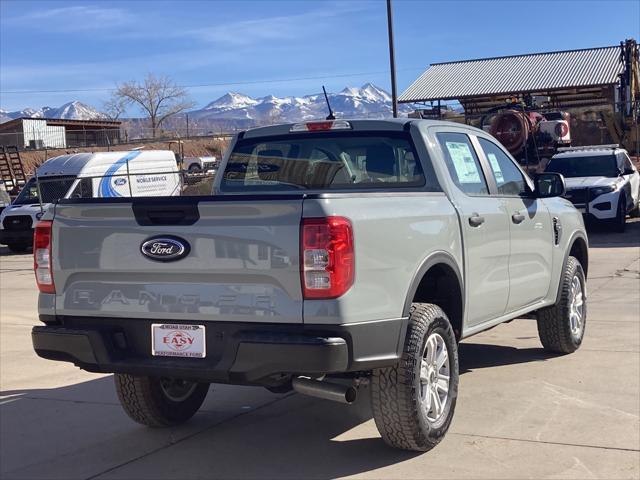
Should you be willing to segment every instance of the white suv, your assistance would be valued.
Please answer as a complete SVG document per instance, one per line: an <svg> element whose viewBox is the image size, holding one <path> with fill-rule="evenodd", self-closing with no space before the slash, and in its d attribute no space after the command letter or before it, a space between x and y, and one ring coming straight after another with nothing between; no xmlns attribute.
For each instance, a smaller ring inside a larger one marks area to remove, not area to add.
<svg viewBox="0 0 640 480"><path fill-rule="evenodd" d="M638 217L640 205L640 174L630 159L627 151L615 145L602 145L600 146L576 147L559 149L560 153L554 155L544 171L563 174L566 182L566 198L572 202L576 208L591 219L610 222L616 231L622 232L625 228L627 214Z"/></svg>

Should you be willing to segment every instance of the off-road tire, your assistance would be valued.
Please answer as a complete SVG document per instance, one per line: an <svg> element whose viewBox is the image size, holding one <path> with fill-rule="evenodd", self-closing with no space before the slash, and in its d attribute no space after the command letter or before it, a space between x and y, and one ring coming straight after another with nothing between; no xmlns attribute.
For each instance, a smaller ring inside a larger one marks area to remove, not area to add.
<svg viewBox="0 0 640 480"><path fill-rule="evenodd" d="M26 243L11 243L6 245L11 252L16 253L24 253L28 251L31 246L30 244Z"/></svg>
<svg viewBox="0 0 640 480"><path fill-rule="evenodd" d="M159 377L136 376L127 374L115 374L114 377L117 394L123 408L129 417L139 423L151 427L166 427L182 423L190 419L198 410L206 397L209 387L209 383L197 383L193 391L183 401L175 401L169 398L162 388Z"/></svg>
<svg viewBox="0 0 640 480"><path fill-rule="evenodd" d="M626 197L622 193L618 201L618 205L617 209L616 216L612 221L611 227L615 232L622 233L626 230Z"/></svg>
<svg viewBox="0 0 640 480"><path fill-rule="evenodd" d="M458 388L458 353L455 335L449 320L441 308L432 304L416 303L411 306L409 321L401 359L396 366L374 370L371 380L371 394L374 420L383 440L392 447L416 451L427 451L436 446L446 434L454 414ZM450 372L449 395L441 417L434 422L427 419L422 403L420 392L420 368L426 340L434 333L438 333L444 340L448 351Z"/></svg>
<svg viewBox="0 0 640 480"><path fill-rule="evenodd" d="M537 325L540 340L545 350L558 353L572 353L579 348L583 340L586 327L587 313L586 281L583 269L577 258L569 256L561 280L560 292L559 297L555 305L537 311ZM571 293L571 286L574 276L578 276L582 289L583 303L584 307L583 312L582 327L579 337L572 336L570 323Z"/></svg>

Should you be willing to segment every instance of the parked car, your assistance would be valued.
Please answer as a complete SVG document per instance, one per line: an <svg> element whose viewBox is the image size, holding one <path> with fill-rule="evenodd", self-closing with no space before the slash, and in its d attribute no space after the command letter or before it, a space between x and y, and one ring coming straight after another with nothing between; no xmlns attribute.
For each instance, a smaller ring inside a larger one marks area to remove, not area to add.
<svg viewBox="0 0 640 480"><path fill-rule="evenodd" d="M609 223L617 232L625 231L626 215L638 216L640 212L640 174L630 159L627 151L616 145L597 146L577 147L568 148L553 156L545 171L560 173L565 177L566 187L566 198L570 200L580 212L591 219Z"/></svg>
<svg viewBox="0 0 640 480"><path fill-rule="evenodd" d="M191 173L196 173L212 171L216 170L218 165L218 159L214 156L200 156L198 157L185 157L183 163L184 168Z"/></svg>
<svg viewBox="0 0 640 480"><path fill-rule="evenodd" d="M117 152L84 153L64 155L52 158L47 161L37 169L36 175L27 182L13 203L0 214L0 244L6 244L12 252L24 252L30 248L33 240L33 227L51 203L67 196L100 198L105 197L171 195L180 195L180 177L173 153L169 151L127 151Z"/></svg>
<svg viewBox="0 0 640 480"><path fill-rule="evenodd" d="M446 122L401 119L310 122L259 128L240 133L233 141L215 178L212 197L61 200L35 228L35 266L40 320L46 324L32 328L33 349L43 358L71 362L90 372L115 373L116 390L124 410L134 420L148 426L167 426L185 422L198 411L212 383L262 386L278 393L289 390L350 404L361 386L369 383L375 423L386 443L407 450L429 450L443 438L453 417L458 394L458 344L460 340L526 314L535 314L542 346L552 352L571 353L580 347L585 331L588 258L587 238L581 214L564 198L563 176L549 172L530 179L497 140L477 128Z"/></svg>
<svg viewBox="0 0 640 480"><path fill-rule="evenodd" d="M11 202L11 200L10 196L7 191L4 182L0 181L0 214Z"/></svg>

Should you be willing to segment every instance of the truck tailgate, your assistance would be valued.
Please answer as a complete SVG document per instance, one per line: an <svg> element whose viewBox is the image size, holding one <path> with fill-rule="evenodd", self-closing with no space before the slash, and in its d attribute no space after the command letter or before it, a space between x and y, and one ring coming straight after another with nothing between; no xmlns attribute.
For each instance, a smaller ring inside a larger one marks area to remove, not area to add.
<svg viewBox="0 0 640 480"><path fill-rule="evenodd" d="M302 196L282 196L265 199L227 196L223 197L183 197L179 199L128 199L123 202L63 202L56 205L53 226L53 271L56 288L56 315L142 318L164 320L279 322L302 323L302 299L299 268L299 232L302 209ZM186 256L175 261L158 262L142 254L142 243L153 237L169 235L185 241L191 249Z"/></svg>

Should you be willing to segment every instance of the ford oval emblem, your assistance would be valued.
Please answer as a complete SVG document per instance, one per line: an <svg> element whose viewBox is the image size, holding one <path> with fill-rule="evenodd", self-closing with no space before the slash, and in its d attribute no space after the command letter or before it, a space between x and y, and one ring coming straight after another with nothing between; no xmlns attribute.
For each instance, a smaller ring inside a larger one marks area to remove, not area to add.
<svg viewBox="0 0 640 480"><path fill-rule="evenodd" d="M190 246L187 241L178 237L170 236L159 236L146 239L141 246L141 253L152 260L163 262L175 261L185 257L190 251Z"/></svg>
<svg viewBox="0 0 640 480"><path fill-rule="evenodd" d="M128 181L124 178L118 178L114 180L114 184L117 186L121 186L126 184L127 182Z"/></svg>

